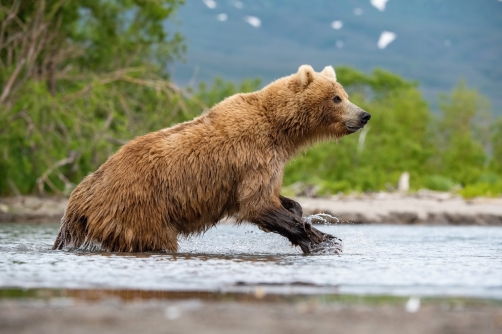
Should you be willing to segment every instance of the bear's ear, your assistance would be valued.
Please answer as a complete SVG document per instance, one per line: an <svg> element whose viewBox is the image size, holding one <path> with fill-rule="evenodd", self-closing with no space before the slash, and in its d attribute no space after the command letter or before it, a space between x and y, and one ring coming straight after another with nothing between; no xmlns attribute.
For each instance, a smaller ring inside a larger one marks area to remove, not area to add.
<svg viewBox="0 0 502 334"><path fill-rule="evenodd" d="M322 70L321 74L325 76L329 77L335 80L335 81L337 80L335 71L332 66L327 66Z"/></svg>
<svg viewBox="0 0 502 334"><path fill-rule="evenodd" d="M313 69L310 65L303 65L301 66L300 66L297 73L299 82L301 86L301 87L305 87L313 81L315 73Z"/></svg>

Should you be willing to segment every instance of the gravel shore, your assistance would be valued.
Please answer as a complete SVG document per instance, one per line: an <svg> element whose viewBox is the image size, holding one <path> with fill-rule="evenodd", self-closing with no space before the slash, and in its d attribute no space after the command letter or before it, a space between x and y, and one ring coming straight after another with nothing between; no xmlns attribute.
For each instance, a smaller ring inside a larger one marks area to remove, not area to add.
<svg viewBox="0 0 502 334"><path fill-rule="evenodd" d="M444 193L429 191L420 191L414 194L386 193L379 193L313 198L302 197L294 198L302 205L305 214L327 213L337 218L329 220L334 223L379 224L422 224L445 225L481 225L502 226L502 197L496 198L479 198L467 200L449 193ZM51 223L58 223L63 214L68 200L64 197L46 197L20 196L14 197L0 198L0 222Z"/></svg>
<svg viewBox="0 0 502 334"><path fill-rule="evenodd" d="M421 191L415 194L405 195L397 193L378 193L355 196L342 196L327 198L301 198L297 199L302 206L305 214L328 213L337 217L333 222L364 224L409 224L432 225L481 225L502 226L502 198L479 198L467 200L449 193L444 193L428 191Z"/></svg>
<svg viewBox="0 0 502 334"><path fill-rule="evenodd" d="M502 306L495 304L484 303L476 306L447 302L425 303L417 309L409 309L406 303L380 303L376 304L354 303L321 303L315 300L310 300L295 302L264 302L206 301L194 299L177 301L152 301L124 303L119 300L105 300L98 302L81 302L63 299L45 301L33 300L8 300L0 301L0 333L118 333L122 334L133 333L327 333L373 333L377 334L424 333L434 334L439 333L502 333Z"/></svg>

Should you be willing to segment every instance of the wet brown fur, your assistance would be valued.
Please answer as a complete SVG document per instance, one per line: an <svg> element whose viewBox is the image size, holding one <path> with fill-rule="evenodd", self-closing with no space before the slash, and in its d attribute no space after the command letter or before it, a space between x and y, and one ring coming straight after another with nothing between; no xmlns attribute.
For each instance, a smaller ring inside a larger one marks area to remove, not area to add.
<svg viewBox="0 0 502 334"><path fill-rule="evenodd" d="M136 138L125 145L111 157L95 172L84 179L71 194L54 248L97 248L108 251L130 252L153 251L177 251L177 236L204 232L225 217L237 215L238 221L250 221L265 230L277 232L287 237L295 244L301 245L306 233L297 225L302 208L295 202L280 196L284 166L301 148L323 139L339 138L354 131L347 128L347 124L357 124L356 113L362 111L348 102L348 97L342 87L329 72L315 73L309 65L303 65L297 73L280 79L256 92L231 96L215 106L207 113L191 121ZM332 98L338 94L344 102L336 104Z"/></svg>

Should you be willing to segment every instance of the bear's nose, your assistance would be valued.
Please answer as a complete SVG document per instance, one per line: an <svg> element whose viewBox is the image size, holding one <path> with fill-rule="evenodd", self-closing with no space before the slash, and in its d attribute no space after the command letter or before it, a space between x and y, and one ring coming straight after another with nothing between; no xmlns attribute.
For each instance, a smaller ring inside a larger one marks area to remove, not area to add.
<svg viewBox="0 0 502 334"><path fill-rule="evenodd" d="M370 119L371 118L371 114L368 113L363 111L360 116L360 119L362 124L366 124Z"/></svg>

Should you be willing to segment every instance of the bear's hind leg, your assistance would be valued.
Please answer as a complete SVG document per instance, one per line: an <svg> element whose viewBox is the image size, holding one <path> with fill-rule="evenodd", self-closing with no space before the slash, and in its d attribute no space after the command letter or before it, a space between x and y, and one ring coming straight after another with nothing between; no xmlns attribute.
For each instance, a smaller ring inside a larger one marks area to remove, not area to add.
<svg viewBox="0 0 502 334"><path fill-rule="evenodd" d="M52 248L54 250L61 250L67 248L78 248L83 244L87 234L88 230L88 220L86 216L78 216L78 219L73 218L69 218L65 215L62 220L62 223L58 235Z"/></svg>

